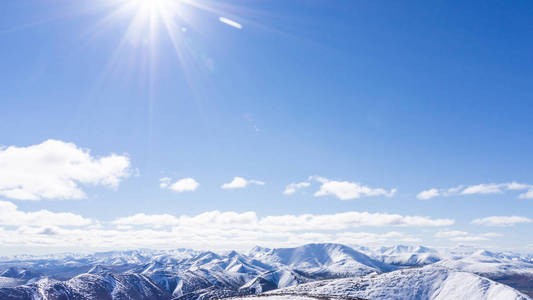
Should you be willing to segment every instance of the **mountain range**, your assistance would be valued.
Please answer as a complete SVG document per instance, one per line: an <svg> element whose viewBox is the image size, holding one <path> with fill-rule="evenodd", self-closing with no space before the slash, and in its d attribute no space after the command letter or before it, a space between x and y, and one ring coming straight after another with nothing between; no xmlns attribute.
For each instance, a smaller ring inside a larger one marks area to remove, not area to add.
<svg viewBox="0 0 533 300"><path fill-rule="evenodd" d="M234 251L218 252L181 249L168 251L143 249L139 250L103 252L88 255L66 254L43 256L20 256L0 258L0 300L43 299L152 299L156 300L220 299L225 298L238 299L259 297L263 299L528 299L533 295L533 256L507 252L494 252L476 249L448 249L444 251L421 246L400 246L373 248L329 244L309 244L292 248L268 248L256 247L245 253Z"/></svg>

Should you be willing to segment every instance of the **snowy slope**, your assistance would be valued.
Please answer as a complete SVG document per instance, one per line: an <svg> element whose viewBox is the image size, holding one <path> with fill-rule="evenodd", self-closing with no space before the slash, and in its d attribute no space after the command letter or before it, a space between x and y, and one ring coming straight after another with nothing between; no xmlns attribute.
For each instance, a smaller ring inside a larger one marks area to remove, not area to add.
<svg viewBox="0 0 533 300"><path fill-rule="evenodd" d="M530 296L533 296L533 264L527 257L523 257L519 255L506 253L497 253L484 250L480 250L470 255L460 258L452 258L441 261L436 264L450 269L477 274L508 285Z"/></svg>
<svg viewBox="0 0 533 300"><path fill-rule="evenodd" d="M470 273L453 271L437 266L429 266L421 268L400 270L379 275L371 275L363 277L319 281L279 290L271 292L279 294L327 296L352 297L359 297L365 299L432 299L436 300L445 299L463 299L474 300L478 299L513 300L530 299L529 297L510 287Z"/></svg>

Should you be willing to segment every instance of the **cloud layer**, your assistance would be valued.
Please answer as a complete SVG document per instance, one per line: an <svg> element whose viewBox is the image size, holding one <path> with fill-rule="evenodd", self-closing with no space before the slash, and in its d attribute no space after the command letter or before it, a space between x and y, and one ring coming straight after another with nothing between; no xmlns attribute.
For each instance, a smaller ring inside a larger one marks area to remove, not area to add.
<svg viewBox="0 0 533 300"><path fill-rule="evenodd" d="M500 237L503 235L496 233L487 233L475 235L464 231L440 231L435 234L435 238L446 239L451 241L460 242L469 242L486 241L492 238Z"/></svg>
<svg viewBox="0 0 533 300"><path fill-rule="evenodd" d="M404 216L395 214L360 212L348 212L333 214L280 215L259 217L255 212L211 211L192 216L165 214L154 214L150 215L141 213L105 222L90 219L71 213L57 213L44 210L33 212L20 211L12 202L0 201L0 245L9 246L18 245L28 246L81 247L102 247L109 249L140 247L157 247L230 248L243 249L258 244L267 244L273 246L287 246L313 242L332 242L365 244L391 242L412 242L419 241L418 237L398 231L372 232L358 231L362 227L382 228L393 227L397 228L412 227L435 227L452 225L454 221L450 219L436 219L420 216Z"/></svg>
<svg viewBox="0 0 533 300"><path fill-rule="evenodd" d="M130 172L130 162L128 156L112 154L102 157L93 157L88 150L80 148L73 144L55 140L48 140L40 144L27 147L18 147L12 146L5 148L0 148L0 195L13 199L24 200L57 199L79 199L87 197L81 188L79 184L100 185L110 187L117 187L121 180L129 176Z"/></svg>
<svg viewBox="0 0 533 300"><path fill-rule="evenodd" d="M526 191L520 194L519 193L519 198L533 199L533 185L514 182L508 183L496 183L482 184L467 186L461 185L456 187L445 189L439 189L433 188L420 192L417 196L418 199L425 200L440 196L467 195L473 195L502 194L506 191Z"/></svg>
<svg viewBox="0 0 533 300"><path fill-rule="evenodd" d="M428 217L416 216L405 216L394 214L359 212L348 212L333 214L316 215L312 214L292 215L268 216L261 218L257 217L256 212L247 212L243 213L211 211L200 214L192 217L188 216L174 216L166 214L154 215L137 214L133 216L118 219L112 222L117 225L147 225L156 227L168 225L193 226L198 226L202 228L213 226L224 228L235 226L239 227L244 225L248 228L254 228L260 230L287 231L324 230L342 230L359 227L408 226L430 227L437 226L446 226L454 224L454 220L448 219L433 219Z"/></svg>
<svg viewBox="0 0 533 300"><path fill-rule="evenodd" d="M525 217L519 216L493 216L489 217L476 219L472 221L473 224L489 226L511 226L522 223L531 223L533 220L530 219Z"/></svg>

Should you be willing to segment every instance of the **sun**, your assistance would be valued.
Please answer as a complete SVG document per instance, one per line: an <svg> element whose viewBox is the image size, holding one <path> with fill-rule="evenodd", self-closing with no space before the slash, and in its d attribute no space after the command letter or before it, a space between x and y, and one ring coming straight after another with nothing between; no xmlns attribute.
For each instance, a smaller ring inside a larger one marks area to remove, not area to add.
<svg viewBox="0 0 533 300"><path fill-rule="evenodd" d="M229 6L222 1L210 0L112 0L114 8L108 15L106 19L111 22L114 19L127 19L128 25L123 37L124 41L135 41L129 44L136 44L141 41L144 43L156 43L158 38L158 34L162 33L170 39L175 48L181 47L183 35L189 28L197 28L201 24L197 24L203 20L198 19L196 11L203 11L211 15L217 20L224 24L238 29L242 29L242 25L233 19L233 15L225 11L229 8L234 11L239 9L235 6Z"/></svg>
<svg viewBox="0 0 533 300"><path fill-rule="evenodd" d="M173 54L188 82L194 82L191 74L203 70L210 71L212 67L207 53L198 46L198 40L205 37L200 34L205 27L202 22L207 18L211 18L226 26L230 26L238 30L242 30L243 26L235 20L235 17L241 18L242 12L238 6L228 6L225 1L211 0L99 0L108 4L107 11L95 26L93 32L97 34L109 28L120 28L116 40L116 47L110 56L109 62L105 67L103 76L120 76L134 73L131 71L142 70L142 74L148 74L150 78L154 78L158 68L172 57L168 55L173 50ZM214 24L208 20L207 24ZM156 79L150 79L151 83ZM112 27L116 25L120 27Z"/></svg>
<svg viewBox="0 0 533 300"><path fill-rule="evenodd" d="M132 2L137 6L140 11L147 13L157 12L158 13L163 12L164 9L172 9L176 8L175 6L181 1L177 0L129 0Z"/></svg>
<svg viewBox="0 0 533 300"><path fill-rule="evenodd" d="M139 22L140 20L149 21L154 21L155 18L160 21L164 18L172 19L171 18L179 17L184 11L183 5L187 0L114 0L118 5L117 13L133 16L132 23Z"/></svg>
<svg viewBox="0 0 533 300"><path fill-rule="evenodd" d="M183 4L181 0L118 0L122 2L123 6L127 6L130 10L134 12L135 19L141 19L152 22L157 21L165 21L167 22L172 19L177 17L183 12L182 5Z"/></svg>
<svg viewBox="0 0 533 300"><path fill-rule="evenodd" d="M174 41L180 29L180 24L185 23L188 18L187 13L188 10L183 7L185 0L115 0L116 5L114 10L109 13L107 17L109 21L121 19L127 19L127 27L122 38L121 46L128 45L137 45L140 43L148 43L152 44L157 42L158 31L165 30Z"/></svg>

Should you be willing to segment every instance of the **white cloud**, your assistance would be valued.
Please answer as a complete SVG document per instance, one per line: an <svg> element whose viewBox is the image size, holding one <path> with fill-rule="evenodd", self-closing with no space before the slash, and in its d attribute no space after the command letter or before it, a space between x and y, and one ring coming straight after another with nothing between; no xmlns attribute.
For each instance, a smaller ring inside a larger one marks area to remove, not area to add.
<svg viewBox="0 0 533 300"><path fill-rule="evenodd" d="M372 188L357 182L342 181L330 180L324 177L318 176L310 176L307 181L296 183L291 183L287 185L283 193L286 195L293 195L297 190L311 186L311 181L315 181L321 184L319 190L314 193L314 196L317 197L329 195L333 195L342 200L349 200L367 196L383 196L390 197L394 196L397 190L395 189L388 190L381 188Z"/></svg>
<svg viewBox="0 0 533 300"><path fill-rule="evenodd" d="M11 146L6 148L0 148L0 195L13 199L24 200L55 199L77 199L84 198L85 194L78 184L101 185L111 187L117 187L121 180L129 176L130 172L130 162L127 156L113 154L103 157L93 157L88 150L80 148L73 144L55 140L48 140L40 144L26 147Z"/></svg>
<svg viewBox="0 0 533 300"><path fill-rule="evenodd" d="M239 23L230 19L223 17L219 17L219 21L233 27L238 29L242 29L242 25Z"/></svg>
<svg viewBox="0 0 533 300"><path fill-rule="evenodd" d="M42 210L34 212L28 212L20 211L15 204L5 201L0 201L0 225L3 226L86 226L92 224L93 220L71 213L56 213L46 210Z"/></svg>
<svg viewBox="0 0 533 300"><path fill-rule="evenodd" d="M260 218L253 212L240 213L212 211L193 216L174 216L166 214L156 215L137 214L129 217L118 219L110 223L104 223L100 226L88 226L81 228L51 226L37 223L32 226L22 225L15 229L0 228L0 246L13 245L48 247L83 247L83 249L119 249L141 247L159 248L184 247L203 249L223 248L243 249L259 244L279 247L299 245L312 242L337 242L349 244L376 244L390 242L416 243L421 240L402 232L375 233L352 231L354 227L365 226L436 226L437 224L428 219L423 222L413 221L406 217L396 217L378 222L370 221L371 215L361 220L352 220L350 214L289 216L273 216ZM332 220L338 220L335 224L331 224Z"/></svg>
<svg viewBox="0 0 533 300"><path fill-rule="evenodd" d="M483 218L473 220L472 222L473 224L490 226L512 226L516 224L523 223L531 223L533 220L530 219L525 217L519 216L493 216L489 217Z"/></svg>
<svg viewBox="0 0 533 300"><path fill-rule="evenodd" d="M496 233L487 233L476 235L474 235L464 231L440 231L435 234L435 237L444 239L448 239L452 241L461 242L465 242L484 241L488 240L493 237L500 237L503 235Z"/></svg>
<svg viewBox="0 0 533 300"><path fill-rule="evenodd" d="M222 227L235 226L239 227L243 225L252 225L257 226L257 215L253 212L238 213L234 212L229 212L209 211L192 217L185 215L179 217L167 214L161 214L147 215L142 213L127 217L116 219L111 223L115 225L146 225L158 227L162 226L177 225L191 227L197 226L199 229L211 226L214 227Z"/></svg>
<svg viewBox="0 0 533 300"><path fill-rule="evenodd" d="M490 240L487 237L483 236L459 236L461 237L450 238L450 240L454 241L465 242L482 241Z"/></svg>
<svg viewBox="0 0 533 300"><path fill-rule="evenodd" d="M477 195L500 194L504 193L506 191L514 191L527 190L526 192L519 195L519 198L529 198L533 199L533 185L514 182L508 183L496 183L482 184L467 186L461 185L456 187L445 189L438 189L434 188L422 191L417 196L418 199L425 200L439 196L468 195Z"/></svg>
<svg viewBox="0 0 533 300"><path fill-rule="evenodd" d="M224 228L232 227L239 228L245 226L250 229L280 231L325 230L342 230L353 228L366 226L371 227L382 227L386 226L403 227L408 226L423 227L446 226L454 224L454 220L448 219L432 219L428 217L416 216L404 216L393 214L358 212L348 212L326 215L328 214L320 215L306 214L300 215L286 215L258 217L255 212L247 212L243 213L211 211L194 216L180 216L178 217L166 214L160 215L152 215L138 214L128 217L118 219L112 222L114 225L145 225L156 226L175 225L205 229L209 227Z"/></svg>
<svg viewBox="0 0 533 300"><path fill-rule="evenodd" d="M164 178L160 178L160 185L159 185L161 189L167 189L170 184L172 180L170 177L162 177Z"/></svg>
<svg viewBox="0 0 533 300"><path fill-rule="evenodd" d="M314 215L310 214L298 215L292 215L270 216L261 219L261 225L275 228L278 230L285 230L289 229L296 230L341 230L351 228L366 226L376 227L389 226L445 226L453 224L455 220L447 219L432 219L428 217L416 216L403 216L395 214L360 212L345 212L336 214L324 215Z"/></svg>
<svg viewBox="0 0 533 300"><path fill-rule="evenodd" d="M519 198L524 199L533 199L533 188L530 188L528 191L519 195Z"/></svg>
<svg viewBox="0 0 533 300"><path fill-rule="evenodd" d="M232 181L230 183L226 183L221 186L222 189L229 189L244 188L249 185L251 184L258 185L264 185L265 183L261 181L253 180L248 180L242 177L234 177Z"/></svg>
<svg viewBox="0 0 533 300"><path fill-rule="evenodd" d="M228 212L211 211L209 212L205 212L198 215L192 217L188 216L180 216L180 225L185 226L198 226L203 227L208 225L212 226L221 227L230 227L234 226L239 227L244 226L255 225L259 222L255 212L249 212L239 213L230 211Z"/></svg>
<svg viewBox="0 0 533 300"><path fill-rule="evenodd" d="M232 229L219 229L209 228L202 230L178 226L170 229L130 229L124 226L120 229L82 228L24 227L12 230L0 227L0 246L15 246L30 250L30 247L74 249L93 250L113 250L149 247L153 249L164 248L168 249L178 247L201 249L246 249L259 244L275 247L283 247L298 246L306 243L317 242L336 242L361 245L400 242L418 242L418 238L399 232L392 232L381 234L362 232L278 232L250 230L246 228Z"/></svg>
<svg viewBox="0 0 533 300"><path fill-rule="evenodd" d="M496 233L488 232L490 233L485 233L480 235L483 237L502 237L503 235L504 234Z"/></svg>
<svg viewBox="0 0 533 300"><path fill-rule="evenodd" d="M440 238L453 238L458 237L465 236L469 235L469 233L464 231L440 231L435 234L435 237Z"/></svg>
<svg viewBox="0 0 533 300"><path fill-rule="evenodd" d="M396 193L396 189L392 189L388 191L382 188L371 188L367 186L361 184L357 182L339 181L334 181L321 177L313 177L318 181L322 183L320 189L314 194L316 197L329 195L333 195L342 200L347 200L359 198L362 196L380 196L392 197Z"/></svg>
<svg viewBox="0 0 533 300"><path fill-rule="evenodd" d="M290 195L294 194L298 189L300 189L311 186L310 185L310 183L306 181L298 183L291 183L288 185L286 187L283 193L283 194L288 195Z"/></svg>
<svg viewBox="0 0 533 300"><path fill-rule="evenodd" d="M351 212L328 214L281 215L258 217L255 212L211 211L195 215L149 214L141 213L120 218L107 222L100 222L72 213L57 213L44 210L32 212L21 211L12 202L0 201L0 246L35 247L43 247L72 249L77 247L81 250L96 249L119 249L139 247L162 248L178 247L207 248L227 248L244 249L260 243L278 247L299 245L311 242L338 242L354 244L374 244L394 241L417 242L418 238L399 232L377 233L354 231L361 227L433 227L453 225L454 221L449 219L435 219L419 216L405 216L385 213Z"/></svg>
<svg viewBox="0 0 533 300"><path fill-rule="evenodd" d="M374 244L395 242L408 243L417 243L421 242L421 239L401 232L392 231L387 233L381 234L365 232L345 232L337 234L337 238L334 242L343 244L354 245L359 245Z"/></svg>
<svg viewBox="0 0 533 300"><path fill-rule="evenodd" d="M175 225L179 224L179 219L173 215L165 214L159 214L147 215L143 213L139 213L131 216L117 219L112 222L112 224L117 225L147 225L156 226Z"/></svg>
<svg viewBox="0 0 533 300"><path fill-rule="evenodd" d="M165 177L160 179L160 188L165 189L167 189L178 192L193 191L195 191L199 186L199 184L195 179L191 178L185 178L175 181L177 182L171 183L171 178L167 177Z"/></svg>
<svg viewBox="0 0 533 300"><path fill-rule="evenodd" d="M426 190L419 193L417 196L418 199L425 200L430 199L436 197L440 195L440 192L436 189L433 188L433 189Z"/></svg>
<svg viewBox="0 0 533 300"><path fill-rule="evenodd" d="M465 189L461 191L461 194L499 194L503 193L502 189L507 185L503 184L478 184L480 185L475 185L466 187Z"/></svg>

